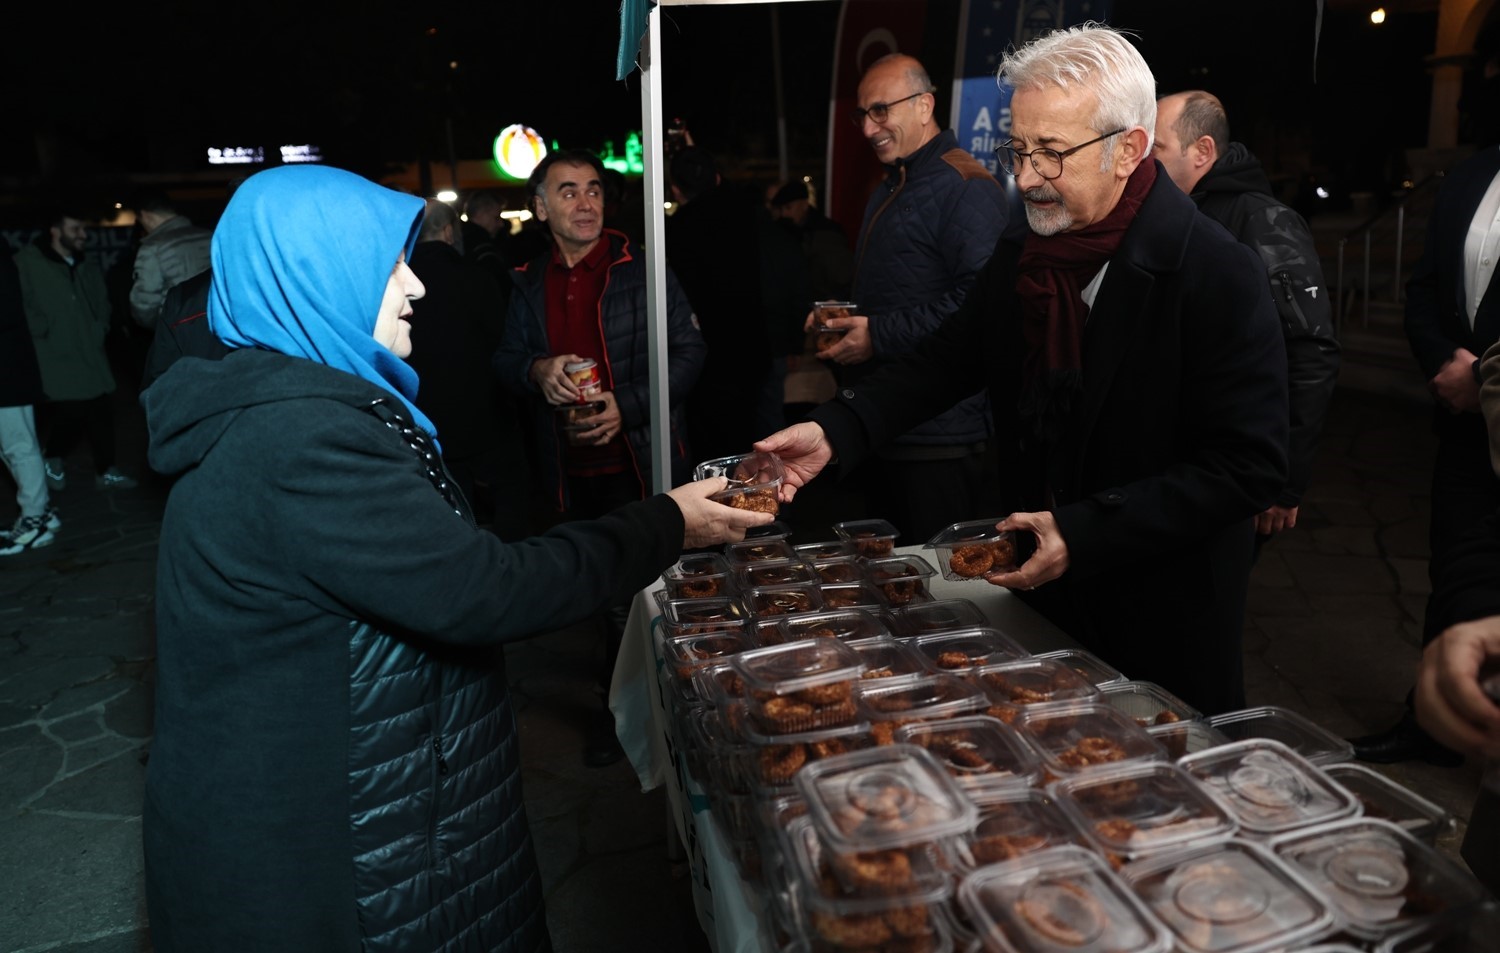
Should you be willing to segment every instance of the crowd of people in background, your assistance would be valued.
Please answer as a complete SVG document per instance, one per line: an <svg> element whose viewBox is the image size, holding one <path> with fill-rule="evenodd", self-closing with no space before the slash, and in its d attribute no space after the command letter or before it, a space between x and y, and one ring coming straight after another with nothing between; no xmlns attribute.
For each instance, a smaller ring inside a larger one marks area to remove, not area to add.
<svg viewBox="0 0 1500 953"><path fill-rule="evenodd" d="M1327 284L1307 222L1275 194L1259 159L1230 135L1231 118L1212 92L1186 89L1161 97L1149 66L1122 33L1092 24L1049 34L1007 54L1000 73L1013 90L1011 136L996 149L997 178L940 123L935 84L920 60L894 53L867 66L851 117L885 170L852 232L823 214L807 181L738 182L712 150L681 136L666 163L674 207L664 238L668 431L652 434L647 263L641 207L620 175L583 149L547 153L525 184L526 227L513 229L503 195L482 189L449 206L315 171L253 175L230 202L232 235L194 223L156 190L132 203L140 234L126 303L134 332L152 341L135 380L120 382L107 345L115 317L103 272L87 257L88 215L63 209L0 267L0 448L17 488L18 519L0 538L0 556L49 546L64 525L49 495L80 476L73 450L86 442L97 491L129 491L138 481L116 464L117 389L138 393L160 421L244 408L238 387L275 401L326 397L373 434L392 427L423 458L437 496L415 486L434 524L455 510L470 524L438 534L450 554L481 553L496 577L523 563L529 579L564 578L469 532L476 525L522 554L539 531L556 561L590 549L591 599L511 627L516 638L559 618L592 615L601 630L600 702L583 739L586 764L603 767L623 757L606 702L630 598L618 551L632 532L649 536L655 564L691 544L746 530L682 496L655 497L656 438L668 441L669 487L688 485L693 462L758 449L779 452L788 468L787 501L823 472L838 480L843 516L887 518L912 543L958 521L994 515L1024 539L1021 564L989 573L1082 644L1211 714L1245 706L1240 647L1249 574L1262 546L1295 526L1341 362ZM1500 710L1477 693L1481 667L1500 652L1493 553L1500 510L1500 322L1489 287L1500 230L1500 150L1489 144L1445 183L1408 297L1407 330L1434 397L1439 449L1434 468L1427 659L1401 725L1354 743L1364 760L1459 763L1462 751L1500 753ZM155 883L153 922L173 923L176 899L196 891L170 815L155 813L154 865L177 879ZM302 184L365 216L384 244L372 250L359 235L298 237ZM330 319L318 269L358 265L370 279L344 289L374 298L394 262L380 316ZM849 300L836 344L810 344L813 301ZM344 580L365 619L416 625L369 586ZM363 390L287 371L298 357L364 378ZM155 796L183 811L165 773L189 768L170 754L152 765ZM812 369L828 391L802 403L792 380ZM469 670L418 657L414 667L461 683ZM163 536L181 562L189 550L181 515ZM205 448L169 451L176 480ZM163 650L163 693L185 705L179 686ZM282 247L309 258L270 257L258 272L244 258ZM214 923L178 920L183 937L214 934ZM171 603L180 618L221 626L192 606ZM219 490L200 479L190 484L201 509ZM401 924L391 919L378 941L401 949ZM175 372L184 355L227 364ZM679 514L666 527L642 530L644 515ZM258 362L225 356L247 348L278 352ZM270 432L245 431L246 461ZM213 406L169 409L168 393ZM525 876L507 886L536 906ZM389 416L353 406L372 394ZM452 581L432 577L423 591L440 595Z"/></svg>

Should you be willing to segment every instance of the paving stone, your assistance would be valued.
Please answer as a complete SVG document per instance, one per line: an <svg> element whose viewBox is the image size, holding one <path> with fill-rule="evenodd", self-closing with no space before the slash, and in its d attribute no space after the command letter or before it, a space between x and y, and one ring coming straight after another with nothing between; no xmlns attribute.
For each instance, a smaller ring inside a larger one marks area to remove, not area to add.
<svg viewBox="0 0 1500 953"><path fill-rule="evenodd" d="M131 684L115 677L101 681L64 689L57 693L41 712L40 717L46 721L62 718L97 705L103 705L120 697L130 690Z"/></svg>
<svg viewBox="0 0 1500 953"><path fill-rule="evenodd" d="M38 726L25 726L0 734L0 782L0 824L17 809L24 806L48 785L55 781L62 769L65 755L61 744L44 736Z"/></svg>
<svg viewBox="0 0 1500 953"><path fill-rule="evenodd" d="M1401 614L1399 598L1395 596L1371 596L1366 594L1347 592L1322 593L1314 591L1307 594L1306 598L1312 613L1321 618L1330 616L1346 620L1370 620L1384 623Z"/></svg>
<svg viewBox="0 0 1500 953"><path fill-rule="evenodd" d="M1331 526L1311 531L1314 551L1322 554L1341 555L1377 556L1381 553L1376 540L1377 527L1372 526Z"/></svg>
<svg viewBox="0 0 1500 953"><path fill-rule="evenodd" d="M1402 557L1421 561L1425 564L1429 552L1428 531L1428 517L1423 515L1382 526L1379 532L1379 543L1385 553L1390 557Z"/></svg>
<svg viewBox="0 0 1500 953"><path fill-rule="evenodd" d="M1394 575L1384 561L1376 557L1344 555L1288 553L1285 557L1288 568L1303 590L1309 592L1345 592L1378 594L1391 593L1396 590Z"/></svg>
<svg viewBox="0 0 1500 953"><path fill-rule="evenodd" d="M139 820L92 820L33 813L0 820L0 870L28 872L26 877L7 877L7 888L0 891L0 923L9 949L52 949L78 937L94 938L139 930L144 903L144 893Z"/></svg>
<svg viewBox="0 0 1500 953"><path fill-rule="evenodd" d="M53 783L41 797L31 803L30 807L37 811L93 815L104 817L139 818L142 810L146 769L139 758L140 744L116 738L102 739L87 751L79 752L69 751L69 770L76 772ZM81 770L76 767L75 753L81 757L89 757L89 766ZM112 752L108 757L99 757Z"/></svg>
<svg viewBox="0 0 1500 953"><path fill-rule="evenodd" d="M45 703L51 700L61 688L102 679L113 672L114 664L109 658L100 656L83 656L85 657L50 659L41 664L34 665L0 682L0 696L16 704Z"/></svg>

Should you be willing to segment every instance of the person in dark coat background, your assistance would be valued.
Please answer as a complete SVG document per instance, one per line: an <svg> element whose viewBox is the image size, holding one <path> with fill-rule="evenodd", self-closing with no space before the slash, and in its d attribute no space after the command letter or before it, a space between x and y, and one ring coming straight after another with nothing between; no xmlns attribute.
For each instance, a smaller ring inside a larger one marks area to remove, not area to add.
<svg viewBox="0 0 1500 953"><path fill-rule="evenodd" d="M671 160L671 189L679 206L666 222L666 258L691 304L708 350L701 375L686 404L687 432L696 454L703 459L747 452L750 443L764 432L756 427L763 418L760 398L770 371L771 349L761 296L761 228L766 225L753 198L735 185L723 182L713 157L699 146L681 148Z"/></svg>
<svg viewBox="0 0 1500 953"><path fill-rule="evenodd" d="M514 415L503 420L495 413L497 385L490 370L490 357L501 339L505 315L504 299L490 275L461 255L452 242L459 218L446 203L430 199L410 265L427 292L413 307L412 354L408 361L423 382L416 402L442 433L443 459L482 525L503 521L502 539L519 539L525 535L525 506L495 507L493 490L502 466L508 468L507 486L525 474L524 456L520 451L520 432ZM515 450L501 463L501 449L505 444ZM507 494L507 498L526 500L524 489L517 495Z"/></svg>
<svg viewBox="0 0 1500 953"><path fill-rule="evenodd" d="M723 478L691 484L513 545L479 529L441 462L433 426L415 403L419 378L402 359L411 351L408 319L423 288L408 266L424 202L329 166L285 166L254 175L236 192L214 234L208 316L213 334L235 349L219 361L179 359L143 395L153 468L175 477L162 523L156 595L157 701L143 812L147 899L153 947L159 953L254 950L383 953L466 949L522 953L550 950L539 877L520 792L518 739L499 644L568 625L648 584L686 548L722 544L771 519L711 502Z"/></svg>
<svg viewBox="0 0 1500 953"><path fill-rule="evenodd" d="M1149 155L1155 116L1155 80L1140 54L1116 30L1092 24L1051 33L1006 56L1001 80L1014 87L1012 137L998 155L1024 196L1030 234L1020 243L1002 239L961 308L901 362L812 412L812 419L759 442L755 449L779 452L788 469L787 497L836 457L842 470L934 411L988 385L1001 448L1001 498L1008 516L996 524L1036 547L1020 568L995 566L985 579L1018 592L1050 621L1132 678L1156 682L1207 715L1245 707L1241 644L1255 517L1285 484L1288 419L1285 352L1263 268L1254 253L1200 213Z"/></svg>
<svg viewBox="0 0 1500 953"><path fill-rule="evenodd" d="M0 243L0 455L17 486L18 518L8 532L0 532L0 555L10 555L51 544L62 523L55 509L50 505L43 458L35 427L34 406L44 399L40 373L22 303L19 280L9 246Z"/></svg>

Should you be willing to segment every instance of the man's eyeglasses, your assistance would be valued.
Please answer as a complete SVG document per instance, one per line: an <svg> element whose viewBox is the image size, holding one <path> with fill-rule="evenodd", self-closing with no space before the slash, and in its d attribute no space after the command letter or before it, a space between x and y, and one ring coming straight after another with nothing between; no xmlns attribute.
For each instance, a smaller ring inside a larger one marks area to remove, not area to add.
<svg viewBox="0 0 1500 953"><path fill-rule="evenodd" d="M849 114L850 121L857 127L862 127L866 117L878 124L886 122L890 107L926 94L926 90L907 96L889 103L874 103L868 109L856 108L852 109Z"/></svg>
<svg viewBox="0 0 1500 953"><path fill-rule="evenodd" d="M1086 147L1127 131L1124 127L1059 152L1051 149L1041 148L1026 152L1021 152L1009 144L998 145L995 150L1001 169L1011 176L1016 176L1019 158L1029 158L1033 168L1042 179L1051 180L1058 178L1063 172L1063 159Z"/></svg>

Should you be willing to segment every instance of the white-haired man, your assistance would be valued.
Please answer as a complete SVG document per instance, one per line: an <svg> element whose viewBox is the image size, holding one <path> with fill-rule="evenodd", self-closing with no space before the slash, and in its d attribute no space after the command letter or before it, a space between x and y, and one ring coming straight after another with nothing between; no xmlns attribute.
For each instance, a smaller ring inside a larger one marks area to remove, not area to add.
<svg viewBox="0 0 1500 953"><path fill-rule="evenodd" d="M1244 706L1241 635L1255 515L1268 507L1285 481L1287 429L1286 360L1273 302L1255 254L1200 214L1150 156L1156 109L1155 80L1141 56L1118 31L1091 23L1046 35L1005 56L999 78L1013 88L1011 139L997 150L1002 167L1016 177L1032 233L1020 242L1001 242L962 308L897 366L813 411L810 421L772 435L755 446L779 452L789 467L788 499L834 456L845 466L930 413L988 385L1001 444L1002 497L1015 511L998 525L1036 545L1022 566L992 570L987 581L1016 590L1056 624L1134 678L1157 682L1208 714Z"/></svg>

